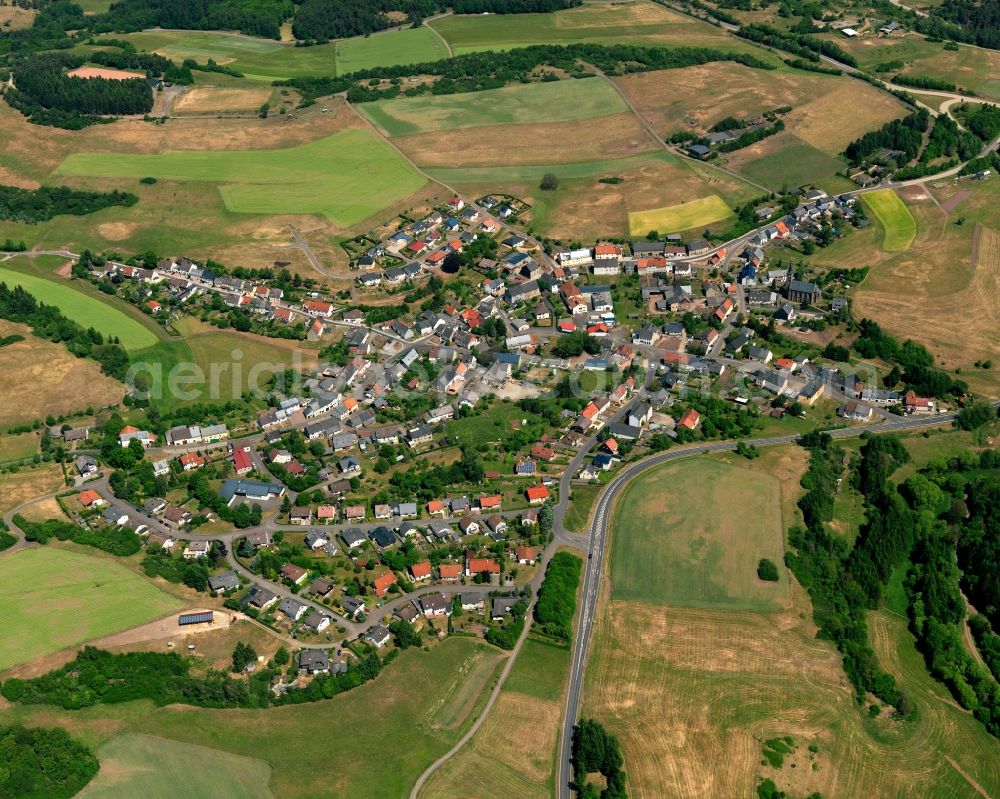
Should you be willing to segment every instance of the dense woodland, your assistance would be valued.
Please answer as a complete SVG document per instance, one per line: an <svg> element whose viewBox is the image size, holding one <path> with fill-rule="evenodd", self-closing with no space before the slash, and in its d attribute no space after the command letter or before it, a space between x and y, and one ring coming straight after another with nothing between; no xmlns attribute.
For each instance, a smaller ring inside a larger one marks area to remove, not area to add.
<svg viewBox="0 0 1000 799"><path fill-rule="evenodd" d="M293 15L295 7L291 0L173 0L166 2L159 0L119 0L110 6L109 11L95 18L90 28L98 32L105 31L128 32L155 27L202 30L230 30L278 40L282 22Z"/></svg>
<svg viewBox="0 0 1000 799"><path fill-rule="evenodd" d="M0 799L67 799L80 791L98 773L99 761L92 751L65 731L57 728L26 728L20 725L0 726Z"/></svg>
<svg viewBox="0 0 1000 799"><path fill-rule="evenodd" d="M984 0L980 2L973 0L945 0L942 4L932 9L930 17L916 17L916 29L927 34L973 44L993 49L1000 49L1000 0Z"/></svg>
<svg viewBox="0 0 1000 799"><path fill-rule="evenodd" d="M875 131L870 131L848 145L844 154L852 162L857 164L876 157L883 151L896 151L902 154L897 160L905 164L917 158L923 141L923 137L930 123L930 113L925 109L920 109L901 119L891 121Z"/></svg>
<svg viewBox="0 0 1000 799"><path fill-rule="evenodd" d="M87 215L111 206L132 206L139 200L135 195L119 191L105 192L78 191L64 187L42 187L32 190L0 185L0 220L32 224L47 221L60 214Z"/></svg>

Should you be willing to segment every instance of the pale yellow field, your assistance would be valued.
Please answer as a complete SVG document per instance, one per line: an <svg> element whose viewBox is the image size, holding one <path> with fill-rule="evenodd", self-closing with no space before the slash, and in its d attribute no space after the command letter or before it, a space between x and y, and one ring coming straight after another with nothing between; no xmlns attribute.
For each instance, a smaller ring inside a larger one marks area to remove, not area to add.
<svg viewBox="0 0 1000 799"><path fill-rule="evenodd" d="M716 194L671 206L629 213L629 230L634 235L644 235L650 231L671 232L690 230L725 220L733 215L732 209Z"/></svg>
<svg viewBox="0 0 1000 799"><path fill-rule="evenodd" d="M238 112L256 112L264 102L268 101L272 94L272 90L264 87L234 88L220 88L198 87L188 91L176 100L172 109L174 113L191 114Z"/></svg>

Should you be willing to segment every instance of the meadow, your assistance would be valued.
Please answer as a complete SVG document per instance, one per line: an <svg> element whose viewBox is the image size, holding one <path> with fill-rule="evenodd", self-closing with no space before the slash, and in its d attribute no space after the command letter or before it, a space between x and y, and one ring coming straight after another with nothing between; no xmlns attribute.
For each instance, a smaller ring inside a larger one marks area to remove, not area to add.
<svg viewBox="0 0 1000 799"><path fill-rule="evenodd" d="M910 247L916 235L916 222L909 210L896 192L889 188L861 195L861 201L866 210L883 228L882 249L888 252L904 251Z"/></svg>
<svg viewBox="0 0 1000 799"><path fill-rule="evenodd" d="M225 753L218 750L140 734L125 734L114 738L97 751L101 766L98 776L77 796L81 799L114 799L125 796L147 799L201 799L208 796L218 799L269 799L273 796L267 785L272 771L264 760Z"/></svg>
<svg viewBox="0 0 1000 799"><path fill-rule="evenodd" d="M0 516L37 497L57 491L65 485L61 469L55 464L49 463L13 472L0 473Z"/></svg>
<svg viewBox="0 0 1000 799"><path fill-rule="evenodd" d="M0 670L89 640L132 627L166 614L180 606L180 602L131 572L109 560L100 559L48 546L29 549L0 558L0 601L7 610L6 622L0 630Z"/></svg>
<svg viewBox="0 0 1000 799"><path fill-rule="evenodd" d="M0 281L12 286L20 286L45 303L59 308L65 316L85 327L92 327L108 337L118 338L127 351L135 351L156 344L157 336L145 325L125 312L66 284L25 272L15 271L14 266L25 263L26 259L19 257L0 265Z"/></svg>
<svg viewBox="0 0 1000 799"><path fill-rule="evenodd" d="M601 486L583 485L573 485L571 492L571 497L563 521L564 526L570 531L579 532L586 532L595 501L601 490Z"/></svg>
<svg viewBox="0 0 1000 799"><path fill-rule="evenodd" d="M676 232L697 229L702 230L708 225L732 219L735 214L717 194L671 206L629 213L629 232L634 235L644 235L652 231L663 231Z"/></svg>
<svg viewBox="0 0 1000 799"><path fill-rule="evenodd" d="M629 508L629 514L615 514L611 560L612 598L676 606L769 611L788 601L789 583L783 569L779 583L764 583L755 575L759 559L768 558L780 566L784 557L780 479L739 465L704 459L663 465L634 479L616 503L617 508Z"/></svg>
<svg viewBox="0 0 1000 799"><path fill-rule="evenodd" d="M432 775L419 794L420 799L494 799L498 797L517 797L525 799L545 799L552 795L562 709L562 699L568 674L570 651L529 637L522 648L500 695L483 726L463 748Z"/></svg>
<svg viewBox="0 0 1000 799"><path fill-rule="evenodd" d="M948 370L962 369L961 376L973 390L988 396L1000 396L1000 387L995 370L974 369L974 361L996 358L996 342L1000 336L1000 319L993 300L1000 288L1000 260L995 210L1000 193L996 183L963 181L925 188L921 199L909 193L904 204L916 222L916 236L908 249L900 252L884 252L880 246L881 231L876 223L866 230L855 231L807 259L818 268L870 266L868 277L852 291L857 316L873 318L901 340L912 338L928 347L939 365Z"/></svg>
<svg viewBox="0 0 1000 799"><path fill-rule="evenodd" d="M33 432L17 435L0 437L0 462L11 462L30 458L38 452L39 446L39 435Z"/></svg>
<svg viewBox="0 0 1000 799"><path fill-rule="evenodd" d="M905 66L899 71L905 74L926 76L953 83L957 86L994 100L1000 100L1000 52L960 44L957 51L944 49L944 42L929 42L918 34L908 33L901 37L847 39L840 35L835 35L836 42L857 59L862 68L869 70L882 63L901 61ZM895 74L897 69L885 74L889 76Z"/></svg>
<svg viewBox="0 0 1000 799"><path fill-rule="evenodd" d="M457 638L440 643L429 651L411 650L404 652L378 679L328 701L261 710L218 710L167 706L139 719L132 730L254 758L266 750L272 771L269 788L275 796L344 796L393 799L406 795L419 773L458 739L481 708L487 690L503 657L498 651L471 639Z"/></svg>
<svg viewBox="0 0 1000 799"><path fill-rule="evenodd" d="M592 42L608 44L639 44L665 46L709 46L727 50L748 50L749 46L708 24L652 3L638 2L609 3L597 2L553 13L497 15L453 15L429 23L446 39L456 55L481 50L501 50L534 44L567 44L577 42Z"/></svg>
<svg viewBox="0 0 1000 799"><path fill-rule="evenodd" d="M388 135L394 137L480 126L570 121L605 116L627 110L624 102L609 84L595 78L519 84L472 93L403 97L360 104L358 109Z"/></svg>
<svg viewBox="0 0 1000 799"><path fill-rule="evenodd" d="M367 37L358 37L307 47L297 47L292 44L228 33L178 30L143 31L122 36L142 51L156 52L179 61L190 58L203 62L210 58L242 73L246 79L258 82L268 82L303 77L340 75L363 69L439 60L448 57L447 48L442 40L429 29L419 28L383 32ZM215 80L210 74L203 81Z"/></svg>
<svg viewBox="0 0 1000 799"><path fill-rule="evenodd" d="M321 214L338 226L347 227L356 224L420 189L427 182L388 145L367 130L349 129L316 141L290 148L223 152L210 150L169 151L153 155L119 154L100 152L72 153L57 169L60 175L113 178L152 176L167 180L217 183L226 208L237 213L260 214Z"/></svg>

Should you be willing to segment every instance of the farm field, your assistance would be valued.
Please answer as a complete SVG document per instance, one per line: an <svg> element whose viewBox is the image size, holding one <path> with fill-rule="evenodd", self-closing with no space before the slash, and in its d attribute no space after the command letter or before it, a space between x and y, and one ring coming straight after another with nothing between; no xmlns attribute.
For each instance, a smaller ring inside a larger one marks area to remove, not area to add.
<svg viewBox="0 0 1000 799"><path fill-rule="evenodd" d="M271 40L227 33L179 30L152 30L128 34L120 37L129 41L139 50L158 53L178 61L191 58L203 63L210 57L218 63L239 71L249 80L265 82L317 75L335 75L336 65L335 44L331 43L309 47L296 47Z"/></svg>
<svg viewBox="0 0 1000 799"><path fill-rule="evenodd" d="M962 376L973 390L988 396L1000 396L1000 387L994 370L975 370L973 362L996 357L995 341L1000 334L1000 318L991 299L1000 291L1000 265L996 256L997 240L995 208L1000 194L996 184L964 181L926 190L923 199L908 198L905 203L916 222L916 236L907 251L888 253L879 249L877 225L863 231L852 231L849 236L816 253L809 261L817 267L872 267L867 279L853 290L856 314L874 319L902 340L908 337L927 345L941 367L950 370L962 368ZM947 212L933 202L927 192L932 192L939 203L952 208ZM969 335L970 323L974 326L977 335ZM912 313L915 306L921 309L919 314ZM961 216L963 224L955 224Z"/></svg>
<svg viewBox="0 0 1000 799"><path fill-rule="evenodd" d="M777 190L809 184L815 184L831 193L852 189L856 185L836 173L846 167L846 161L834 157L805 142L787 130L726 156L727 166L735 170L748 179Z"/></svg>
<svg viewBox="0 0 1000 799"><path fill-rule="evenodd" d="M634 235L644 235L652 231L683 231L697 228L702 229L709 225L733 218L735 214L717 194L667 207L629 213L629 232Z"/></svg>
<svg viewBox="0 0 1000 799"><path fill-rule="evenodd" d="M882 63L900 61L904 63L903 69L884 73L889 76L900 72L911 75L921 75L947 81L988 98L1000 101L1000 52L963 45L959 45L959 51L944 50L944 42L930 42L917 34L909 33L901 37L848 39L839 35L833 37L838 44L857 59L862 68L869 70Z"/></svg>
<svg viewBox="0 0 1000 799"><path fill-rule="evenodd" d="M472 93L395 98L360 104L359 110L389 136L396 137L419 133L446 131L479 126L572 121L624 112L627 108L618 94L604 81L591 78L520 84Z"/></svg>
<svg viewBox="0 0 1000 799"><path fill-rule="evenodd" d="M0 320L0 336L16 333L25 336L25 340L0 348L0 372L5 376L0 389L0 428L44 418L49 415L58 416L83 410L88 406L101 407L119 403L124 395L124 386L101 372L100 368L94 360L76 358L62 345L35 338L28 327ZM32 386L34 390L26 395L23 386Z"/></svg>
<svg viewBox="0 0 1000 799"><path fill-rule="evenodd" d="M990 796L1000 790L1000 762L995 753L995 742L971 716L956 708L944 689L927 676L904 619L878 612L870 618L872 637L880 658L918 708L915 720L901 725L885 718L870 722L855 701L833 645L816 639L806 595L798 587L793 610L771 614L655 606L637 602L610 601L603 610L587 675L583 714L598 719L621 740L630 795L639 799L725 799L751 796L759 776L769 777L790 796L805 796L815 791L830 797L865 796L880 797L933 796L937 799L971 799L977 795L973 780ZM786 735L794 737L797 752L779 769L761 765L761 740ZM808 745L818 746L814 770L809 763Z"/></svg>
<svg viewBox="0 0 1000 799"><path fill-rule="evenodd" d="M395 799L406 794L421 771L457 740L485 701L484 693L503 657L495 650L470 639L450 639L428 651L405 651L377 680L327 701L260 710L218 710L184 707L168 707L156 710L132 725L132 730L208 747L252 758L267 750L272 773L269 788L275 796L308 796L319 795ZM346 738L354 739L356 747L344 747ZM324 769L313 768L315 762L324 762Z"/></svg>
<svg viewBox="0 0 1000 799"><path fill-rule="evenodd" d="M275 373L290 367L306 368L315 365L316 353L301 350L295 340L269 339L251 334L242 334L231 331L223 332L190 316L178 321L176 328L184 335L184 343L190 348L194 362L202 371L206 377L202 400L209 399L227 400L239 397L244 391L255 389L266 392L267 383ZM212 373L219 373L218 385L212 385Z"/></svg>
<svg viewBox="0 0 1000 799"><path fill-rule="evenodd" d="M0 462L10 462L30 458L39 451L39 435L33 432L12 436L0 436Z"/></svg>
<svg viewBox="0 0 1000 799"><path fill-rule="evenodd" d="M648 2L586 3L581 7L543 14L479 15L455 15L436 20L430 23L447 41L456 55L481 50L501 50L534 44L568 44L576 42L592 42L604 44L639 44L663 46L709 46L724 50L750 51L748 45L726 35L713 26Z"/></svg>
<svg viewBox="0 0 1000 799"><path fill-rule="evenodd" d="M569 666L570 651L530 638L525 643L498 699L483 726L472 739L431 777L419 794L420 799L494 799L501 796L545 799L552 794L555 761L562 710L562 699Z"/></svg>
<svg viewBox="0 0 1000 799"><path fill-rule="evenodd" d="M618 113L587 120L585 125L577 121L490 125L404 136L394 139L394 143L416 163L426 169L478 169L494 167L505 169L513 164L574 167L581 162L585 163L601 159L616 160L661 149L632 113ZM519 142L515 151L509 147L512 141Z"/></svg>
<svg viewBox="0 0 1000 799"><path fill-rule="evenodd" d="M114 799L125 796L147 799L200 799L209 795L221 799L271 799L272 795L267 786L271 768L262 760L229 754L217 750L145 735L126 734L112 739L97 752L101 765L99 773L78 796L82 799Z"/></svg>
<svg viewBox="0 0 1000 799"><path fill-rule="evenodd" d="M429 62L448 58L448 51L443 41L432 31L425 27L379 33L366 37L358 37L336 41L336 74L342 75L361 70L384 66Z"/></svg>
<svg viewBox="0 0 1000 799"><path fill-rule="evenodd" d="M82 642L134 626L166 614L180 606L179 601L156 588L152 584L113 562L47 546L25 550L0 558L0 600L7 609L7 622L0 631L0 670Z"/></svg>
<svg viewBox="0 0 1000 799"><path fill-rule="evenodd" d="M629 235L629 213L658 207L665 203L678 204L706 196L717 195L732 207L759 195L760 190L702 164L683 160L670 153L660 151L632 157L551 165L429 170L429 174L474 195L499 191L520 197L532 205L531 223L541 234L554 238L585 240L606 237L624 237ZM561 181L557 190L544 193L538 190L539 181L546 172L554 173ZM619 178L620 182L608 183L601 180Z"/></svg>
<svg viewBox="0 0 1000 799"><path fill-rule="evenodd" d="M616 517L611 552L612 599L691 607L767 611L787 604L790 588L786 575L776 583L765 583L756 576L757 561L766 557L779 564L784 560L781 487L780 478L724 462L701 459L663 465L632 481L616 505L629 508L629 514Z"/></svg>
<svg viewBox="0 0 1000 799"><path fill-rule="evenodd" d="M861 201L865 208L881 226L883 231L882 249L888 252L904 251L910 247L916 234L916 223L912 215L897 193L890 189L865 193L861 197Z"/></svg>
<svg viewBox="0 0 1000 799"><path fill-rule="evenodd" d="M218 113L239 113L256 114L263 103L268 102L275 93L269 88L251 86L238 88L234 87L194 87L179 97L171 106L171 115Z"/></svg>
<svg viewBox="0 0 1000 799"><path fill-rule="evenodd" d="M0 516L15 508L40 496L57 491L65 485L61 470L56 464L45 464L18 471L0 474Z"/></svg>
<svg viewBox="0 0 1000 799"><path fill-rule="evenodd" d="M238 213L266 214L322 214L336 225L347 227L356 224L420 189L426 182L386 144L367 131L355 129L343 131L317 141L291 148L234 152L198 151L174 151L153 155L97 153L73 153L57 169L60 175L114 178L152 176L167 180L216 182L227 209Z"/></svg>
<svg viewBox="0 0 1000 799"><path fill-rule="evenodd" d="M155 344L158 338L148 327L126 313L83 292L52 280L16 270L10 267L23 263L28 266L25 258L15 258L0 265L0 281L12 286L21 286L40 300L57 307L70 319L86 327L92 327L108 337L117 337L128 351L135 351Z"/></svg>

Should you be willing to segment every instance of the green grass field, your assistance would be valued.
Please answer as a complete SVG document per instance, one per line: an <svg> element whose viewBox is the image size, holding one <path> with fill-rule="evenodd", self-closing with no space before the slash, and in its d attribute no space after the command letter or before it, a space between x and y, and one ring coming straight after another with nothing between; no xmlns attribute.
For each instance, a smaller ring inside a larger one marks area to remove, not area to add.
<svg viewBox="0 0 1000 799"><path fill-rule="evenodd" d="M783 559L783 538L779 481L774 477L737 466L702 459L664 465L634 480L617 502L611 562L612 598L691 607L738 609L765 611L773 608L789 592L786 576L777 583L764 583L755 576L759 559L767 557L780 566Z"/></svg>
<svg viewBox="0 0 1000 799"><path fill-rule="evenodd" d="M766 144L770 153L739 164L739 153L734 154L738 165L734 167L738 173L755 182L779 190L817 183L829 192L842 191L855 186L836 173L845 168L846 162L823 152L786 131L774 137L775 141Z"/></svg>
<svg viewBox="0 0 1000 799"><path fill-rule="evenodd" d="M881 226L883 230L882 249L887 252L896 252L908 250L916 235L916 223L910 211L897 194L890 188L861 194L861 201L867 211Z"/></svg>
<svg viewBox="0 0 1000 799"><path fill-rule="evenodd" d="M218 750L140 734L125 734L112 739L97 752L102 767L96 778L78 795L79 799L199 799L209 797L216 799L271 799L272 794L268 787L271 769L264 760L230 754Z"/></svg>
<svg viewBox="0 0 1000 799"><path fill-rule="evenodd" d="M138 625L166 614L180 606L180 602L114 562L44 546L0 557L0 603L5 609L6 621L0 628L0 670L67 647Z"/></svg>
<svg viewBox="0 0 1000 799"><path fill-rule="evenodd" d="M0 265L0 281L5 282L10 286L18 285L31 293L39 300L57 307L70 319L86 327L92 327L106 336L119 338L126 349L133 351L151 346L157 342L157 336L138 320L98 299L75 289L66 284L11 269L8 265ZM11 264L19 262L15 259Z"/></svg>
<svg viewBox="0 0 1000 799"><path fill-rule="evenodd" d="M733 212L721 197L715 194L676 205L629 213L629 227L632 235L644 235L651 231L678 232L697 228L702 229L707 225L723 221L734 216Z"/></svg>
<svg viewBox="0 0 1000 799"><path fill-rule="evenodd" d="M134 730L255 758L266 752L272 771L270 789L275 796L363 797L367 799L396 799L407 795L417 776L460 737L481 708L501 657L498 651L472 639L456 638L444 642L427 652L412 649L403 653L377 680L327 701L260 710L221 710L167 707L157 710L133 725Z"/></svg>
<svg viewBox="0 0 1000 799"><path fill-rule="evenodd" d="M25 433L20 435L0 437L0 462L15 461L30 458L37 453L39 446L39 436L34 433Z"/></svg>
<svg viewBox="0 0 1000 799"><path fill-rule="evenodd" d="M642 3L586 3L582 7L551 13L496 15L456 15L437 20L431 23L449 43L456 54L485 50L502 50L534 44L566 44L576 42L675 45L707 45L727 49L746 49L746 45L725 35L713 26L654 5Z"/></svg>
<svg viewBox="0 0 1000 799"><path fill-rule="evenodd" d="M601 490L601 486L583 485L577 485L572 487L570 502L563 520L564 526L571 531L584 532L588 522L594 504Z"/></svg>
<svg viewBox="0 0 1000 799"><path fill-rule="evenodd" d="M468 94L406 97L361 104L357 108L390 137L479 126L567 121L588 119L623 112L626 107L620 96L607 82L596 79L572 79L553 82L520 84Z"/></svg>
<svg viewBox="0 0 1000 799"><path fill-rule="evenodd" d="M222 32L184 31L145 31L122 36L141 50L159 53L179 61L191 57L203 63L209 58L243 73L248 80L266 82L303 77L343 74L362 69L438 60L448 57L446 45L431 30L420 28L387 32L367 37L359 37L307 47L296 47L292 44ZM203 82L210 82L215 79L210 76Z"/></svg>
<svg viewBox="0 0 1000 799"><path fill-rule="evenodd" d="M448 52L444 42L432 31L424 27L387 32L365 37L341 40L336 43L336 64L337 74L343 75L355 71L383 66L429 62L448 58Z"/></svg>
<svg viewBox="0 0 1000 799"><path fill-rule="evenodd" d="M472 184L507 183L537 183L546 172L554 172L560 180L567 180L605 176L611 177L621 172L637 168L654 161L662 161L668 163L677 163L679 159L667 152L654 152L626 158L565 163L552 166L538 165L526 165L483 167L439 168L426 170L434 178L449 183Z"/></svg>
<svg viewBox="0 0 1000 799"><path fill-rule="evenodd" d="M302 146L283 149L247 151L176 151L153 155L126 155L107 153L73 153L57 169L58 174L91 177L134 177L151 176L168 180L218 183L221 195L228 210L246 214L322 214L339 226L351 227L420 189L427 182L389 146L368 130L350 129Z"/></svg>

